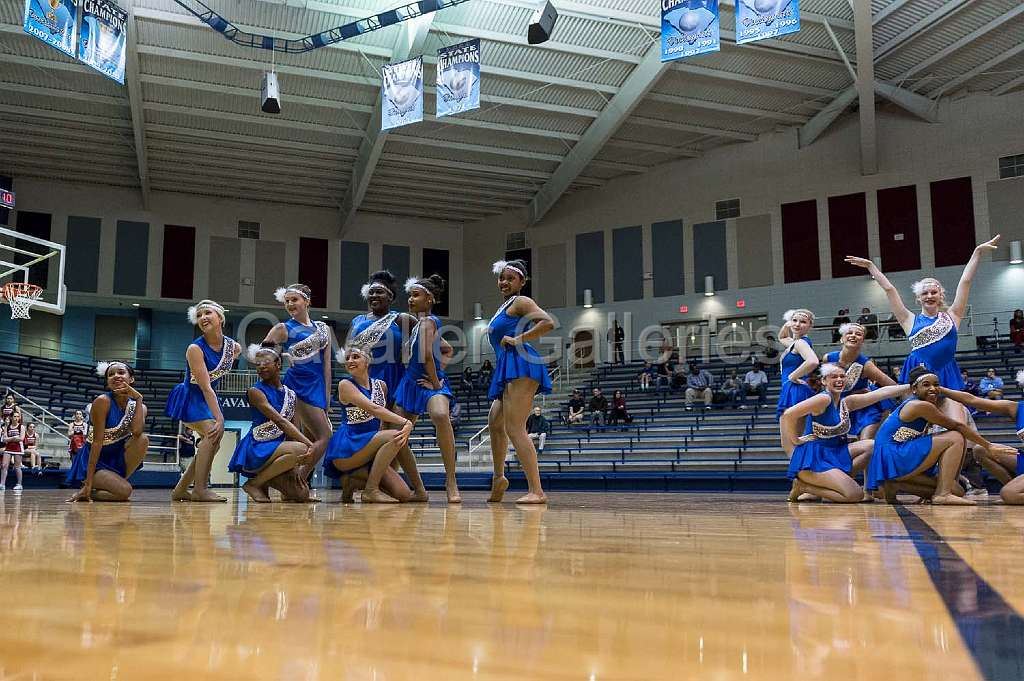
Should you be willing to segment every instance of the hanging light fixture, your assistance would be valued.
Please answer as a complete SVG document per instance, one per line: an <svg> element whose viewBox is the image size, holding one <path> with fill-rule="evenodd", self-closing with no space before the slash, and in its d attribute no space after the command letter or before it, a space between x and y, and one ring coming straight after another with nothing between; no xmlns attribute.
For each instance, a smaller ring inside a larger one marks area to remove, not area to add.
<svg viewBox="0 0 1024 681"><path fill-rule="evenodd" d="M704 286L705 290L704 294L707 298L715 295L714 290L714 279L713 275L706 275L704 279Z"/></svg>
<svg viewBox="0 0 1024 681"><path fill-rule="evenodd" d="M1010 242L1010 264L1021 264L1024 260L1022 257L1022 244L1020 240L1015 240Z"/></svg>
<svg viewBox="0 0 1024 681"><path fill-rule="evenodd" d="M474 302L474 320L482 320L483 315L482 304L479 302Z"/></svg>
<svg viewBox="0 0 1024 681"><path fill-rule="evenodd" d="M583 307L588 309L593 307L593 294L591 289L585 289L583 293Z"/></svg>

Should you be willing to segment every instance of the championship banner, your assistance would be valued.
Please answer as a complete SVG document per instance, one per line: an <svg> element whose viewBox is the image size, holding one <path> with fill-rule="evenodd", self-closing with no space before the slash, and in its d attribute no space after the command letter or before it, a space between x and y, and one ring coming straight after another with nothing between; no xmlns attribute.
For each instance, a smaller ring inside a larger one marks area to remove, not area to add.
<svg viewBox="0 0 1024 681"><path fill-rule="evenodd" d="M474 39L469 41L438 50L437 57L436 100L436 117L442 117L480 108L480 39Z"/></svg>
<svg viewBox="0 0 1024 681"><path fill-rule="evenodd" d="M58 49L71 57L75 57L77 15L77 0L26 0L23 29L27 33Z"/></svg>
<svg viewBox="0 0 1024 681"><path fill-rule="evenodd" d="M83 0L78 56L79 60L121 84L124 83L126 47L127 12L110 0Z"/></svg>
<svg viewBox="0 0 1024 681"><path fill-rule="evenodd" d="M720 50L720 28L718 0L662 0L662 46L661 61L664 62Z"/></svg>
<svg viewBox="0 0 1024 681"><path fill-rule="evenodd" d="M422 56L396 64L387 64L383 66L382 103L382 130L388 130L423 120L423 63Z"/></svg>
<svg viewBox="0 0 1024 681"><path fill-rule="evenodd" d="M741 44L771 38L800 31L799 0L736 0L736 43Z"/></svg>

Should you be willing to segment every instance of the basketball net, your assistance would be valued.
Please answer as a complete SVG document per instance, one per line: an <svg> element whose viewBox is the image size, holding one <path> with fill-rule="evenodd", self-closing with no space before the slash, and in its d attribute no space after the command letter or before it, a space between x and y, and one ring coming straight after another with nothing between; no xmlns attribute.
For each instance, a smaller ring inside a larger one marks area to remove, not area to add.
<svg viewBox="0 0 1024 681"><path fill-rule="evenodd" d="M11 319L30 319L30 306L39 299L43 292L42 287L32 284L17 282L8 282L2 286L2 295L11 308Z"/></svg>

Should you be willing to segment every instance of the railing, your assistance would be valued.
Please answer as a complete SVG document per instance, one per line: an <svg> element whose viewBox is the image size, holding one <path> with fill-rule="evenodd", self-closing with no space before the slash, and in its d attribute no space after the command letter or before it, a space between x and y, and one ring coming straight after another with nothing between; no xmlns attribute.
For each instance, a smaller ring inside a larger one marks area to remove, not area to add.
<svg viewBox="0 0 1024 681"><path fill-rule="evenodd" d="M218 392L222 393L239 394L245 394L249 388L253 386L258 379L257 372L250 370L233 370L221 378L221 381L218 386Z"/></svg>
<svg viewBox="0 0 1024 681"><path fill-rule="evenodd" d="M65 432L70 424L30 398L9 387L6 391L16 397L23 415L23 421L35 423L38 436L37 446L41 454L51 459L70 459L69 448L70 441Z"/></svg>

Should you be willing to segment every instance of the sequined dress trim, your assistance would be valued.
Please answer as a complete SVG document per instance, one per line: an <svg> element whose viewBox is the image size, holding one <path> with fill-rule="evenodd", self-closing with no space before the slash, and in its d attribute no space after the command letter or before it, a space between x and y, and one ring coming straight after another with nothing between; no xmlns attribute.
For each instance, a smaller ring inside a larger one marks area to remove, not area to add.
<svg viewBox="0 0 1024 681"><path fill-rule="evenodd" d="M379 343L381 339L388 331L392 325L399 317L399 313L391 312L383 317L375 321L360 333L350 340L350 345L365 348L373 348Z"/></svg>
<svg viewBox="0 0 1024 681"><path fill-rule="evenodd" d="M356 425L369 422L377 417L360 407L356 406L346 406L346 421L348 425ZM384 386L383 380L375 379L371 379L371 390L370 401L374 404L381 407L386 407L386 402Z"/></svg>
<svg viewBox="0 0 1024 681"><path fill-rule="evenodd" d="M849 410L844 401L840 401L839 412L840 419L838 423L830 426L816 422L812 422L812 433L803 436L799 438L800 442L806 443L811 441L844 437L850 432L851 426Z"/></svg>
<svg viewBox="0 0 1024 681"><path fill-rule="evenodd" d="M102 446L106 446L115 443L130 436L131 432L131 424L135 414L137 406L137 402L133 399L129 399L121 419L114 427L105 429ZM87 435L87 442L92 445L94 430Z"/></svg>
<svg viewBox="0 0 1024 681"><path fill-rule="evenodd" d="M209 377L211 384L229 373L234 362L235 349L236 341L225 336L221 356L216 367L209 372ZM198 384L194 375L190 377L190 384Z"/></svg>
<svg viewBox="0 0 1024 681"><path fill-rule="evenodd" d="M853 362L846 370L844 381L844 390L850 390L859 382L864 366L858 362Z"/></svg>
<svg viewBox="0 0 1024 681"><path fill-rule="evenodd" d="M892 437L893 441L899 443L905 443L922 436L926 433L925 432L916 430L907 426L900 426L894 433Z"/></svg>
<svg viewBox="0 0 1024 681"><path fill-rule="evenodd" d="M912 349L916 350L939 341L946 337L955 327L953 320L947 312L940 312L932 324L919 330L909 338Z"/></svg>
<svg viewBox="0 0 1024 681"><path fill-rule="evenodd" d="M284 435L283 431L277 424L272 421L267 421L252 428L252 434L255 441L264 442L275 440ZM291 388L284 386L284 395L282 408L279 412L282 417L287 421L293 420L295 410L296 394Z"/></svg>
<svg viewBox="0 0 1024 681"><path fill-rule="evenodd" d="M329 329L325 323L318 321L314 323L315 330L307 337L292 344L288 350L289 355L293 361L304 361L313 357L324 350L328 345L330 341Z"/></svg>

